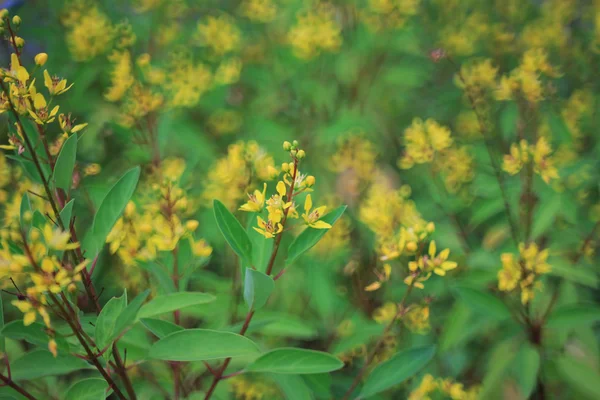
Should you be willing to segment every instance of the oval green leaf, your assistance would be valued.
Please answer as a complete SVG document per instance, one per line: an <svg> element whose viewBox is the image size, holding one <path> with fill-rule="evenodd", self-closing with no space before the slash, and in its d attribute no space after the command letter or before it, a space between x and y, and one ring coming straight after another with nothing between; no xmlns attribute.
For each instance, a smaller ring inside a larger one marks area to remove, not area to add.
<svg viewBox="0 0 600 400"><path fill-rule="evenodd" d="M257 354L259 350L256 344L248 338L234 333L203 329L190 329L173 333L156 342L150 349L148 355L149 358L172 361L198 361L247 356Z"/></svg>
<svg viewBox="0 0 600 400"><path fill-rule="evenodd" d="M150 318L142 318L140 321L147 329L160 339L165 337L172 333L184 330L182 327L171 322L163 320Z"/></svg>
<svg viewBox="0 0 600 400"><path fill-rule="evenodd" d="M578 393L588 396L590 399L597 398L600 391L600 375L591 367L574 358L567 356L561 356L556 362L557 371L564 381Z"/></svg>
<svg viewBox="0 0 600 400"><path fill-rule="evenodd" d="M257 270L254 270L250 268L246 268L244 288L244 294L243 292L244 299L249 309L257 310L263 307L266 303L274 287L274 280L269 276Z"/></svg>
<svg viewBox="0 0 600 400"><path fill-rule="evenodd" d="M138 314L138 318L148 318L176 311L188 307L212 302L215 300L215 296L209 294L198 292L176 292L158 296L153 299L142 307Z"/></svg>
<svg viewBox="0 0 600 400"><path fill-rule="evenodd" d="M90 378L86 379L83 379L73 384L67 391L63 400L99 400L104 399L108 396L109 392L107 391L108 385L104 379L94 378Z"/></svg>
<svg viewBox="0 0 600 400"><path fill-rule="evenodd" d="M343 367L344 363L333 355L319 351L295 348L283 348L276 349L262 355L245 369L250 372L269 372L283 374L313 374L324 373L334 371Z"/></svg>
<svg viewBox="0 0 600 400"><path fill-rule="evenodd" d="M22 380L30 380L46 376L61 375L70 373L76 371L92 368L87 362L79 358L66 354L58 353L56 358L48 350L34 350L11 362L11 366L12 378L17 381Z"/></svg>
<svg viewBox="0 0 600 400"><path fill-rule="evenodd" d="M288 249L287 262L285 263L290 264L300 256L318 243L320 239L324 236L329 229L319 229L307 228L301 232L291 244ZM347 207L345 205L337 208L322 217L321 220L328 223L333 226L336 221L343 215Z"/></svg>
<svg viewBox="0 0 600 400"><path fill-rule="evenodd" d="M469 307L480 314L487 315L497 320L504 320L512 318L509 310L501 300L489 293L474 288L462 286L464 287L457 287L456 291L458 295L465 303Z"/></svg>
<svg viewBox="0 0 600 400"><path fill-rule="evenodd" d="M221 232L225 239L234 251L248 266L251 262L252 258L252 244L246 232L242 226L232 213L227 208L223 203L218 200L214 200L213 205L214 213L217 224Z"/></svg>
<svg viewBox="0 0 600 400"><path fill-rule="evenodd" d="M82 246L86 252L87 258L94 258L102 248L108 235L120 217L134 192L138 182L140 174L140 168L136 167L126 172L115 184L109 191L100 204L93 221L91 229L87 234Z"/></svg>
<svg viewBox="0 0 600 400"><path fill-rule="evenodd" d="M53 179L54 181L55 187L62 189L68 192L72 185L72 178L75 165L77 148L77 135L73 134L64 142L62 146L54 167Z"/></svg>
<svg viewBox="0 0 600 400"><path fill-rule="evenodd" d="M367 398L390 388L391 387L401 383L413 376L426 366L433 357L436 351L436 346L419 346L398 353L388 360L376 367L368 377L358 398Z"/></svg>
<svg viewBox="0 0 600 400"><path fill-rule="evenodd" d="M569 305L556 308L548 318L546 323L546 327L551 328L562 329L560 328L568 329L592 324L600 320L600 309L598 306L591 304L576 304L574 305Z"/></svg>

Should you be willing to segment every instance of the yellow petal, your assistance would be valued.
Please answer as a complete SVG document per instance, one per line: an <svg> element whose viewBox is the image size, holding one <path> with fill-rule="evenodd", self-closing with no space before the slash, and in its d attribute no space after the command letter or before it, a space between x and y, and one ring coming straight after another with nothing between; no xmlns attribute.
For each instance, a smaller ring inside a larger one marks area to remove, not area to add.
<svg viewBox="0 0 600 400"><path fill-rule="evenodd" d="M279 181L276 187L277 192L278 192L281 197L285 196L286 192L286 188L284 183L283 181Z"/></svg>
<svg viewBox="0 0 600 400"><path fill-rule="evenodd" d="M381 282L377 281L375 282L374 282L364 288L365 291L373 291L378 290L381 286Z"/></svg>
<svg viewBox="0 0 600 400"><path fill-rule="evenodd" d="M323 221L317 221L313 223L309 226L315 229L327 229L331 228L331 225Z"/></svg>
<svg viewBox="0 0 600 400"><path fill-rule="evenodd" d="M304 208L304 209L307 214L312 207L312 199L310 194L308 194L305 201Z"/></svg>
<svg viewBox="0 0 600 400"><path fill-rule="evenodd" d="M36 93L36 94L34 97L34 106L36 110L38 110L46 107L47 104L45 100L43 95L40 93Z"/></svg>

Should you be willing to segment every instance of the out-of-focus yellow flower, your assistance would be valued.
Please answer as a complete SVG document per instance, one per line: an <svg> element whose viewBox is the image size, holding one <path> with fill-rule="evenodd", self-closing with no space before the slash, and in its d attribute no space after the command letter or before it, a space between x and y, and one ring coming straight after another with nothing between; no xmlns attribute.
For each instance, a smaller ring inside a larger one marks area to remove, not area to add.
<svg viewBox="0 0 600 400"><path fill-rule="evenodd" d="M66 39L69 50L76 61L87 61L92 59L108 50L114 38L115 30L109 18L102 12L92 2L82 1L75 1L66 4L63 12L62 21L68 29L66 35Z"/></svg>
<svg viewBox="0 0 600 400"><path fill-rule="evenodd" d="M524 305L533 299L535 290L540 290L542 286L541 282L537 279L539 276L550 272L550 266L547 262L548 254L548 249L540 251L537 245L533 243L526 245L522 243L519 246L519 257L517 260L512 253L503 253L501 257L502 268L498 273L498 288L502 291L511 291L518 288L521 293L521 300Z"/></svg>
<svg viewBox="0 0 600 400"><path fill-rule="evenodd" d="M48 111L47 103L44 97L41 93L36 93L33 99L33 105L34 109L27 109L30 115L38 125L42 125L53 122L55 119L59 109L58 105L52 108L52 110Z"/></svg>
<svg viewBox="0 0 600 400"><path fill-rule="evenodd" d="M378 280L370 284L363 289L366 291L375 291L381 288L382 284L386 282L390 279L391 273L391 267L390 265L386 263L383 267L383 273L380 273L376 271L375 272L378 278Z"/></svg>
<svg viewBox="0 0 600 400"><path fill-rule="evenodd" d="M305 59L311 59L323 52L336 52L342 44L341 29L334 17L335 10L332 5L321 3L316 8L303 12L297 14L297 23L290 30L287 35L289 43L298 57Z"/></svg>
<svg viewBox="0 0 600 400"><path fill-rule="evenodd" d="M215 132L219 134L228 134L238 131L242 124L242 117L238 112L230 110L220 110L210 115L208 122L208 126Z"/></svg>
<svg viewBox="0 0 600 400"><path fill-rule="evenodd" d="M241 35L239 30L232 20L232 19L225 15L222 15L217 17L209 16L197 25L196 40L200 45L208 47L215 55L220 56L235 51L240 47L241 41Z"/></svg>
<svg viewBox="0 0 600 400"><path fill-rule="evenodd" d="M221 62L216 71L214 76L214 80L216 84L225 85L232 84L238 82L242 68L242 63L241 59L237 58L230 58L232 59L225 60Z"/></svg>
<svg viewBox="0 0 600 400"><path fill-rule="evenodd" d="M523 167L530 159L529 154L529 146L526 140L521 140L519 144L513 143L510 148L510 154L504 155L502 169L511 175L514 175L520 172Z"/></svg>
<svg viewBox="0 0 600 400"><path fill-rule="evenodd" d="M273 21L277 15L278 8L275 0L244 0L240 6L241 14L253 21L259 22L266 23Z"/></svg>
<svg viewBox="0 0 600 400"><path fill-rule="evenodd" d="M115 102L123 98L128 90L134 82L134 79L132 75L132 69L131 56L128 51L114 51L108 58L114 66L111 75L111 85L104 95L108 101Z"/></svg>
<svg viewBox="0 0 600 400"><path fill-rule="evenodd" d="M452 145L453 141L450 130L446 127L439 124L436 121L429 119L424 122L419 118L415 118L410 126L404 132L405 154L399 161L399 166L404 169L409 169L415 164L420 164L432 162L437 153L447 149Z"/></svg>

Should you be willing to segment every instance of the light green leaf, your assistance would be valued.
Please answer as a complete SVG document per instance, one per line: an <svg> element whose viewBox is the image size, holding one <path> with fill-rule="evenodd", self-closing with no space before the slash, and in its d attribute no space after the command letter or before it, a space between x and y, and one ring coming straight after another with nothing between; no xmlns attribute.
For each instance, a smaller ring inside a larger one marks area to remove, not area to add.
<svg viewBox="0 0 600 400"><path fill-rule="evenodd" d="M326 233L330 229L319 229L307 228L299 234L291 244L288 249L287 259L286 263L290 264L296 260L301 255L310 249L319 242L319 241ZM338 219L343 215L347 207L345 205L337 208L322 217L321 220L328 223L333 226Z"/></svg>
<svg viewBox="0 0 600 400"><path fill-rule="evenodd" d="M556 360L557 371L562 378L577 392L587 396L591 399L597 399L600 392L600 374L591 367L574 358L567 356L563 356Z"/></svg>
<svg viewBox="0 0 600 400"><path fill-rule="evenodd" d="M77 135L73 134L62 145L61 150L56 160L53 176L55 187L62 189L66 192L68 192L72 185L72 178L76 160L77 146L77 142L78 138Z"/></svg>
<svg viewBox="0 0 600 400"><path fill-rule="evenodd" d="M111 340L115 340L122 333L136 321L138 313L143 303L151 291L148 289L138 295L119 315L115 323L115 327L113 332L111 336Z"/></svg>
<svg viewBox="0 0 600 400"><path fill-rule="evenodd" d="M41 323L37 322L27 326L24 325L22 320L16 320L8 323L3 327L0 333L3 337L15 340L23 340L36 346L47 348L49 339L45 325ZM55 333L55 338L59 352L69 352L69 346L64 337Z"/></svg>
<svg viewBox="0 0 600 400"><path fill-rule="evenodd" d="M307 385L301 377L296 375L282 374L268 374L268 376L272 378L283 393L286 400L310 400L314 399L314 396Z"/></svg>
<svg viewBox="0 0 600 400"><path fill-rule="evenodd" d="M20 222L22 227L27 227L31 224L31 220L27 222L24 219L25 214L28 212L30 213L29 217L32 217L32 210L30 198L28 193L24 193L22 196L21 200L20 209Z"/></svg>
<svg viewBox="0 0 600 400"><path fill-rule="evenodd" d="M599 286L597 273L593 270L582 266L574 266L570 261L563 258L554 257L550 261L551 269L549 274L560 277L572 282L576 283L596 289Z"/></svg>
<svg viewBox="0 0 600 400"><path fill-rule="evenodd" d="M421 346L405 350L398 353L388 360L380 364L369 374L361 391L359 397L360 399L367 398L390 388L405 381L416 374L429 363L434 356L436 351L436 346Z"/></svg>
<svg viewBox="0 0 600 400"><path fill-rule="evenodd" d="M147 318L176 311L189 307L212 302L216 299L213 295L199 292L176 292L158 296L143 306L139 312L138 317L141 318Z"/></svg>
<svg viewBox="0 0 600 400"><path fill-rule="evenodd" d="M489 293L473 288L463 286L456 288L458 295L465 303L468 306L473 310L479 312L480 314L489 316L497 320L504 320L512 318L509 310L501 300Z"/></svg>
<svg viewBox="0 0 600 400"><path fill-rule="evenodd" d="M87 234L82 246L89 258L94 258L102 248L109 233L124 211L126 206L134 192L138 182L140 174L140 168L136 167L126 172L115 184L109 191L100 204L94 218L91 229Z"/></svg>
<svg viewBox="0 0 600 400"><path fill-rule="evenodd" d="M175 324L164 320L149 318L141 318L140 322L151 332L160 339L172 333L184 330L181 326Z"/></svg>
<svg viewBox="0 0 600 400"><path fill-rule="evenodd" d="M233 357L251 356L258 353L258 347L254 342L243 336L229 332L201 329L189 329L173 333L156 342L151 348L148 354L149 358L172 361L197 361L228 358Z"/></svg>
<svg viewBox="0 0 600 400"><path fill-rule="evenodd" d="M70 222L71 220L74 203L75 199L72 199L66 204L60 212L59 215L61 220L65 226L65 229L69 229Z"/></svg>
<svg viewBox="0 0 600 400"><path fill-rule="evenodd" d="M214 213L218 227L225 239L234 251L248 266L252 260L252 244L246 232L242 226L232 213L227 208L223 203L218 200L214 200L213 203Z"/></svg>
<svg viewBox="0 0 600 400"><path fill-rule="evenodd" d="M518 352L512 368L511 369L514 373L514 377L521 389L522 398L529 398L536 386L538 374L541 362L539 353L535 347L528 343L524 343Z"/></svg>
<svg viewBox="0 0 600 400"><path fill-rule="evenodd" d="M243 297L249 309L257 310L263 307L266 303L274 287L274 282L272 278L257 270L254 270L250 268L246 268L245 277L244 290Z"/></svg>
<svg viewBox="0 0 600 400"><path fill-rule="evenodd" d="M63 400L98 400L105 399L108 395L108 384L104 379L94 378L90 378L86 379L83 379L73 384L67 391Z"/></svg>
<svg viewBox="0 0 600 400"><path fill-rule="evenodd" d="M96 321L95 328L95 338L97 346L101 349L103 349L110 344L115 328L119 316L126 307L127 301L126 291L121 297L112 297L103 308Z"/></svg>
<svg viewBox="0 0 600 400"><path fill-rule="evenodd" d="M557 194L541 204L534 215L533 221L532 234L533 238L536 239L549 230L553 225L562 208L562 197Z"/></svg>
<svg viewBox="0 0 600 400"><path fill-rule="evenodd" d="M90 364L83 360L67 354L58 353L56 358L48 350L34 350L11 362L12 378L17 381L22 380L29 380L39 378L45 376L61 375L80 370L92 368Z"/></svg>
<svg viewBox="0 0 600 400"><path fill-rule="evenodd" d="M334 356L325 352L296 348L279 348L271 351L262 355L245 369L250 372L270 372L284 374L313 374L324 373L334 371L343 367L344 363Z"/></svg>
<svg viewBox="0 0 600 400"><path fill-rule="evenodd" d="M247 230L248 235L252 244L252 266L256 268L258 271L265 272L274 244L274 240L266 238L252 228L257 226L257 218L258 214L251 214L251 218L249 218L249 222Z"/></svg>
<svg viewBox="0 0 600 400"><path fill-rule="evenodd" d="M600 320L600 307L593 304L575 304L558 307L554 310L548 318L546 325L547 328L565 329L569 329L592 324Z"/></svg>

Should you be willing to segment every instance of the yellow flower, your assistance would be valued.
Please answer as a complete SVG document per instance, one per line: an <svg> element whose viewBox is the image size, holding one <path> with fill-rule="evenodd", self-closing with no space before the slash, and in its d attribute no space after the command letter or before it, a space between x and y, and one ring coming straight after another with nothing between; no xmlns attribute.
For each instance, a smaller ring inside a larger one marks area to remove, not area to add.
<svg viewBox="0 0 600 400"><path fill-rule="evenodd" d="M312 199L310 194L308 194L305 201L304 208L304 214L302 216L306 224L310 227L316 229L327 229L331 228L331 224L319 220L324 214L326 210L326 206L322 206L315 209L311 211L312 207Z"/></svg>
<svg viewBox="0 0 600 400"><path fill-rule="evenodd" d="M239 210L250 212L260 212L264 207L267 184L264 182L263 191L255 190L253 194L248 194L249 201L240 207Z"/></svg>
<svg viewBox="0 0 600 400"><path fill-rule="evenodd" d="M433 270L434 273L440 276L444 276L447 271L457 268L457 263L452 261L447 260L449 256L450 250L446 249L436 255L436 246L435 241L431 241L428 253L429 257L425 260L428 270Z"/></svg>
<svg viewBox="0 0 600 400"><path fill-rule="evenodd" d="M253 229L263 235L266 239L272 238L283 230L283 226L279 222L275 222L269 219L265 222L259 215L257 218L258 227L254 227Z"/></svg>
<svg viewBox="0 0 600 400"><path fill-rule="evenodd" d="M534 171L539 174L546 183L548 183L553 179L558 179L559 177L558 172L550 155L552 151L551 147L547 140L543 137L540 137L532 150L533 154L534 167Z"/></svg>
<svg viewBox="0 0 600 400"><path fill-rule="evenodd" d="M213 17L211 16L206 18L203 22L199 23L197 27L197 40L201 45L209 47L215 54L221 56L235 50L240 46L241 38L240 32L236 26L232 23L231 19L227 16Z"/></svg>
<svg viewBox="0 0 600 400"><path fill-rule="evenodd" d="M44 96L40 93L36 93L33 99L34 111L30 109L27 110L31 116L38 125L42 125L53 122L59 109L58 105L53 108L49 113L48 111L47 104Z"/></svg>
<svg viewBox="0 0 600 400"><path fill-rule="evenodd" d="M363 289L366 291L375 291L381 288L382 284L388 281L391 275L391 267L390 265L386 263L383 267L383 274L381 274L377 272L375 272L378 277L378 281L376 281L370 284Z"/></svg>
<svg viewBox="0 0 600 400"><path fill-rule="evenodd" d="M74 119L71 118L71 114L66 115L61 113L58 117L59 124L63 132L67 135L72 134L70 133L75 133L85 128L89 124L87 123L80 124L73 126Z"/></svg>
<svg viewBox="0 0 600 400"><path fill-rule="evenodd" d="M79 247L79 243L70 243L71 237L70 233L61 230L57 228L53 228L51 224L46 224L43 228L42 232L44 239L46 243L51 249L58 250L62 251L75 249Z"/></svg>
<svg viewBox="0 0 600 400"><path fill-rule="evenodd" d="M62 79L56 76L51 77L47 70L44 70L44 85L48 90L51 96L59 95L69 90L73 85L73 83L67 87L67 79Z"/></svg>

